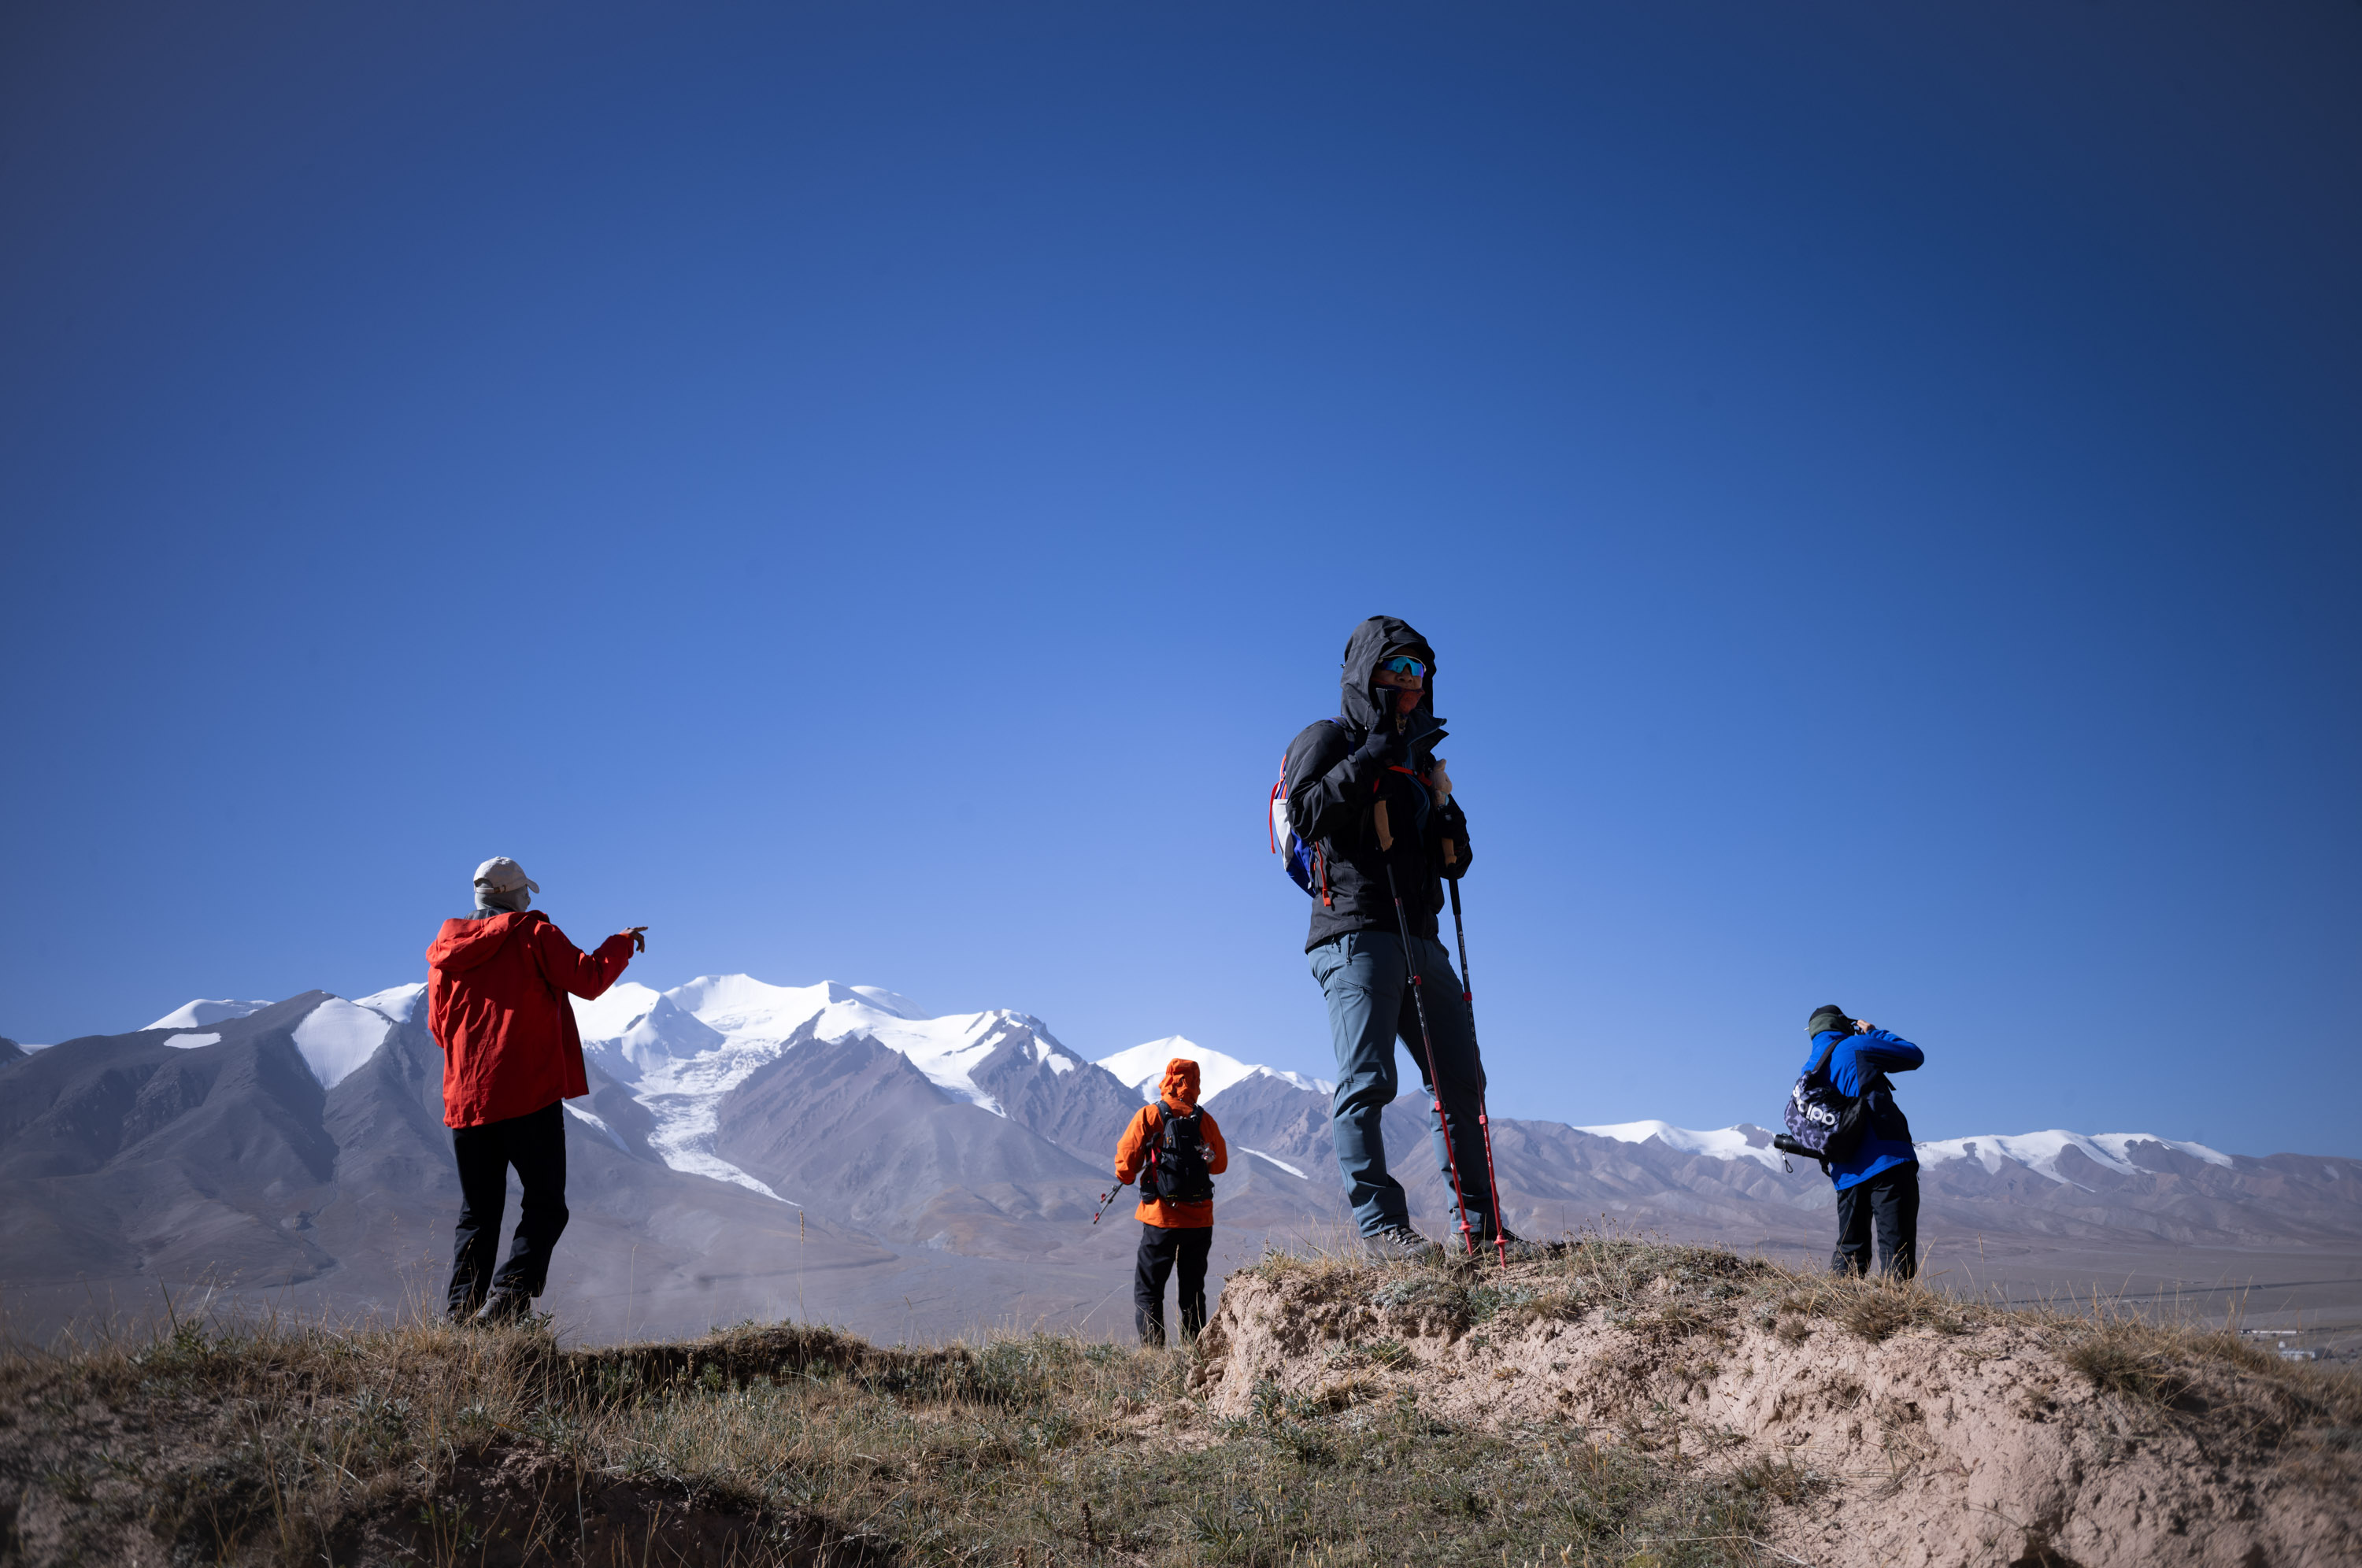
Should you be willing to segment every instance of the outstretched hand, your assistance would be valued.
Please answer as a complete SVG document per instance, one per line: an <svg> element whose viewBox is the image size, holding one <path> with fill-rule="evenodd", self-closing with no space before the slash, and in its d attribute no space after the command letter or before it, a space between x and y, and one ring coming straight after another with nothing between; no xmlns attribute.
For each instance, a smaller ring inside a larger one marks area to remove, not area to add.
<svg viewBox="0 0 2362 1568"><path fill-rule="evenodd" d="M645 953L646 946L644 933L648 928L645 926L635 926L626 929L624 933L631 937L635 944L635 953Z"/></svg>

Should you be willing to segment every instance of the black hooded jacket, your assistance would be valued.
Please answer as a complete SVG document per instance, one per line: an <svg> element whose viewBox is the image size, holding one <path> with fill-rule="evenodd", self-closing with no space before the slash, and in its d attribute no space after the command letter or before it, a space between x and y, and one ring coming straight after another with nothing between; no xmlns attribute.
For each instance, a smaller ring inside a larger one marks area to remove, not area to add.
<svg viewBox="0 0 2362 1568"><path fill-rule="evenodd" d="M1288 747L1284 768L1289 822L1297 835L1316 849L1320 896L1313 904L1307 951L1349 932L1399 929L1373 817L1375 801L1386 801L1395 872L1413 935L1434 937L1445 899L1440 878L1463 876L1471 859L1465 818L1455 801L1437 809L1424 784L1372 758L1363 745L1385 716L1371 692L1371 680L1382 659L1399 654L1418 658L1429 667L1428 685L1407 723L1412 769L1424 780L1434 768L1434 748L1446 735L1434 712L1434 654L1423 637L1400 619L1374 616L1357 626L1349 639L1341 669L1341 716L1307 726Z"/></svg>

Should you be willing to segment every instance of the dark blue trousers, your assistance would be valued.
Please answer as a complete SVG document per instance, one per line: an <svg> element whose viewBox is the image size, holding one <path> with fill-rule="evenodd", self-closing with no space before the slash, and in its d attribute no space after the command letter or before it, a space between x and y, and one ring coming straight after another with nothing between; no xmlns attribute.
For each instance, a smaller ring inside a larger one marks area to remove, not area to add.
<svg viewBox="0 0 2362 1568"><path fill-rule="evenodd" d="M457 1316L474 1312L491 1290L538 1297L546 1286L551 1253L570 1216L565 1203L566 1159L562 1102L554 1102L542 1110L505 1121L451 1130L463 1201L457 1227L454 1270L447 1291L447 1309ZM510 1167L514 1166L523 1190L519 1220L508 1259L495 1271Z"/></svg>
<svg viewBox="0 0 2362 1568"><path fill-rule="evenodd" d="M1916 1276L1916 1225L1919 1205L1918 1167L1915 1162L1890 1168L1836 1194L1839 1236L1830 1262L1832 1272L1865 1275L1869 1270L1874 1231L1880 1275L1905 1280Z"/></svg>

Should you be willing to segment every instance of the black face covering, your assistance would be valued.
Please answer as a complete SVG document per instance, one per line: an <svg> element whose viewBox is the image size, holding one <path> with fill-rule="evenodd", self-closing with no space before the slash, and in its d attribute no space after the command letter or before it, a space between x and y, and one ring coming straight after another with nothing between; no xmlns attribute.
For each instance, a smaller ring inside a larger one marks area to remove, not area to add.
<svg viewBox="0 0 2362 1568"><path fill-rule="evenodd" d="M1828 1004L1816 1009L1810 1016L1807 1028L1808 1039L1830 1029L1850 1033L1853 1029L1853 1020L1836 1005Z"/></svg>
<svg viewBox="0 0 2362 1568"><path fill-rule="evenodd" d="M1341 668L1342 686L1341 718L1364 733L1392 722L1392 690L1376 688L1372 679L1383 658L1401 655L1418 658L1428 668L1425 690L1407 727L1416 735L1440 725L1434 708L1436 656L1422 636L1406 624L1391 617L1372 617L1355 627L1348 641Z"/></svg>

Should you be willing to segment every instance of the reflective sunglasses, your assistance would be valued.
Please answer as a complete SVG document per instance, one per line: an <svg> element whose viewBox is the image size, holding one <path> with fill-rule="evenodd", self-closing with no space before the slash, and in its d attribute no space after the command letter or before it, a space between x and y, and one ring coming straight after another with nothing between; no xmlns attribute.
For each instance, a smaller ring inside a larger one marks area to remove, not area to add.
<svg viewBox="0 0 2362 1568"><path fill-rule="evenodd" d="M1385 671L1416 679L1422 679L1427 672L1427 667L1419 660L1406 657L1398 657L1383 660L1380 668Z"/></svg>

